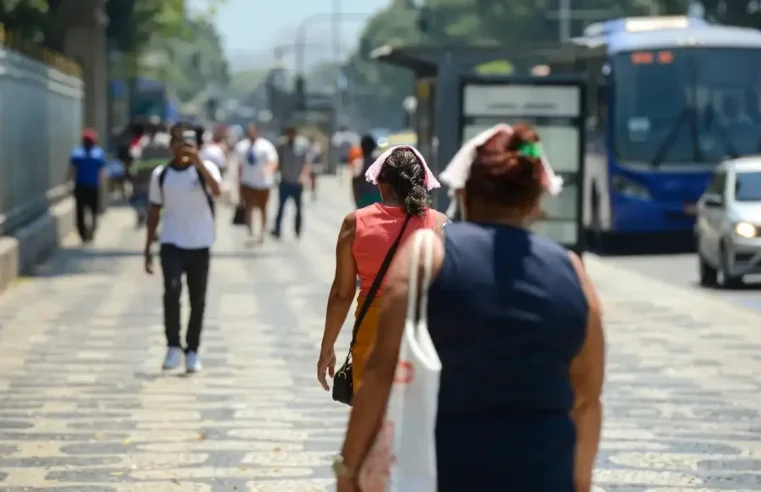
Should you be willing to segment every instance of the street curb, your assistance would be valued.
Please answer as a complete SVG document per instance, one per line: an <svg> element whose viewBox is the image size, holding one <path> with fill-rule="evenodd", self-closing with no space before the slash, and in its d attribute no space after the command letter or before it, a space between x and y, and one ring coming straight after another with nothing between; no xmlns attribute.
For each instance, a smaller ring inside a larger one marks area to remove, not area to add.
<svg viewBox="0 0 761 492"><path fill-rule="evenodd" d="M74 231L74 223L75 207L73 198L69 197L54 205L42 216L31 223L21 228L12 235L6 236L0 236L0 292L4 291L16 278L30 270L33 266L46 260L60 245L67 236Z"/></svg>

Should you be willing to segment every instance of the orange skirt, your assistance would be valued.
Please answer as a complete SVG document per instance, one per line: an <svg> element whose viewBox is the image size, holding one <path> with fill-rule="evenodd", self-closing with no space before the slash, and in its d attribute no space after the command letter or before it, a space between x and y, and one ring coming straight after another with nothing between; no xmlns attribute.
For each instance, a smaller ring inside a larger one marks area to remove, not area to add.
<svg viewBox="0 0 761 492"><path fill-rule="evenodd" d="M380 309L379 311L380 299L376 297L372 302L359 328L357 336L357 340L352 350L353 380L353 386L355 391L358 389L361 383L366 363L374 344L378 329ZM355 320L365 300L364 296L359 296L357 300L357 307L355 313Z"/></svg>

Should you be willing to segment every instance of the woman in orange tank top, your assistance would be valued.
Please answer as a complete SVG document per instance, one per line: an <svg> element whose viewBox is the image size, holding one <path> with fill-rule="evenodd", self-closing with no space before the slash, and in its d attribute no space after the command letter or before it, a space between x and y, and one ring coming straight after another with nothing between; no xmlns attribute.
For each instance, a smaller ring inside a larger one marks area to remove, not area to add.
<svg viewBox="0 0 761 492"><path fill-rule="evenodd" d="M326 391L330 389L325 374L333 378L336 362L334 345L346 319L357 290L357 278L359 278L359 293L355 315L357 316L389 250L402 232L400 243L420 228L440 229L448 220L445 215L430 208L429 189L439 186L421 156L412 146L399 146L386 151L366 173L368 181L376 183L381 193L382 201L360 209L347 215L344 220L338 237L336 256L336 270L327 305L325 327L317 369L319 382ZM354 391L359 387L366 361L377 333L379 306L383 293L383 281L359 327L352 353Z"/></svg>

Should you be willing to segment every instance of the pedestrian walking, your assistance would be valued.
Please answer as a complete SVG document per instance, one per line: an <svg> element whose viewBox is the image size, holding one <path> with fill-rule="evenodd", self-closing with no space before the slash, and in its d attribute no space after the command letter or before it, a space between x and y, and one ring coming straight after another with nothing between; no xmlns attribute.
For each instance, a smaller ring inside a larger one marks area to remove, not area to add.
<svg viewBox="0 0 761 492"><path fill-rule="evenodd" d="M88 243L94 240L95 233L97 229L99 209L104 177L106 170L106 156L102 148L98 146L98 136L96 131L92 129L85 129L82 135L81 145L73 150L70 159L75 185L74 194L76 210L76 226L80 237L83 243Z"/></svg>
<svg viewBox="0 0 761 492"><path fill-rule="evenodd" d="M203 160L209 161L215 164L220 169L220 174L224 177L228 168L227 163L226 141L227 137L226 133L219 129L217 129L212 136L211 141L202 144L200 152Z"/></svg>
<svg viewBox="0 0 761 492"><path fill-rule="evenodd" d="M366 135L362 137L360 144L360 153L350 164L353 170L352 186L355 199L356 208L360 209L374 203L382 202L382 197L379 187L367 181L365 174L377 158L379 154L376 141L371 135Z"/></svg>
<svg viewBox="0 0 761 492"><path fill-rule="evenodd" d="M278 164L276 169L280 175L278 211L275 222L275 226L271 234L276 239L281 238L281 228L285 206L287 202L292 200L296 206L295 219L295 233L298 238L301 234L303 223L302 204L302 197L304 185L309 182L310 170L310 164L307 156L309 148L308 141L298 136L294 127L287 127L285 131L285 141L277 147L278 159Z"/></svg>
<svg viewBox="0 0 761 492"><path fill-rule="evenodd" d="M239 195L243 206L245 222L248 231L249 241L254 241L253 211L258 210L260 222L260 232L256 243L261 244L264 240L267 223L267 208L271 189L274 184L274 172L277 166L278 154L274 144L260 135L256 125L252 124L247 127L247 137L238 143L235 148L235 153L238 161Z"/></svg>
<svg viewBox="0 0 761 492"><path fill-rule="evenodd" d="M455 190L464 221L445 226L443 237L434 237L429 285L420 287L427 292L427 326L441 365L435 433L435 450L438 492L483 491L590 492L601 427L601 395L604 371L604 339L599 303L594 289L577 255L528 229L544 192L557 193L560 184L543 155L536 132L526 125L500 125L475 138L463 148L439 178ZM351 414L342 453L333 464L338 476L337 492L358 491L357 477L386 410L386 402L395 377L408 300L415 240L410 240L400 249L388 275L379 315L380 325Z"/></svg>
<svg viewBox="0 0 761 492"><path fill-rule="evenodd" d="M309 141L308 158L310 170L309 174L311 195L313 201L317 201L317 184L319 175L324 172L325 162L325 157L320 143L314 135L309 137Z"/></svg>
<svg viewBox="0 0 761 492"><path fill-rule="evenodd" d="M318 366L318 380L325 390L329 389L325 376L327 371L333 376L336 361L334 346L357 291L357 278L359 278L359 292L352 343L350 350L353 367L352 384L354 389L358 388L378 327L378 314L384 290L384 276L397 247L420 228L439 229L447 222L446 216L430 207L429 191L438 185L422 156L411 146L401 146L386 150L366 171L369 186L377 188L383 199L378 203L372 203L346 216L338 236L335 275L328 299L324 332Z"/></svg>
<svg viewBox="0 0 761 492"><path fill-rule="evenodd" d="M145 224L149 208L149 193L150 181L154 171L159 167L164 165L172 158L171 139L170 133L163 122L152 119L145 129L144 133L132 148L131 152L135 162L132 167L132 182L133 188L132 192L131 203L136 213L136 224L138 228Z"/></svg>
<svg viewBox="0 0 761 492"><path fill-rule="evenodd" d="M210 261L210 249L215 241L214 198L221 194L221 176L216 165L200 158L198 144L193 129L179 122L172 127L170 144L173 156L169 162L156 168L151 177L149 192L150 210L148 219L145 249L145 269L148 274L153 274L153 256L151 247L156 238L156 231L160 219L162 224L160 239L160 258L164 284L163 304L165 332L168 348L162 367L166 370L173 369L180 365L182 358L180 302L183 274L186 279L190 303L190 315L187 327L185 346L185 363L187 372L192 373L202 369L198 354L201 339Z"/></svg>

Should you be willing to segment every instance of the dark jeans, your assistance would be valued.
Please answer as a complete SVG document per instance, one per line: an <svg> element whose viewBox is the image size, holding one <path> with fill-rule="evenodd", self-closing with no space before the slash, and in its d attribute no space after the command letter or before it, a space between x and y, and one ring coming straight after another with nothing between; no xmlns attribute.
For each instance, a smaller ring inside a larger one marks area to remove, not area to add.
<svg viewBox="0 0 761 492"><path fill-rule="evenodd" d="M74 190L74 194L76 206L76 224L79 235L84 242L93 239L97 226L97 222L99 203L100 188L83 185L77 185ZM90 227L87 226L86 217L85 218L86 211L89 211L90 217Z"/></svg>
<svg viewBox="0 0 761 492"><path fill-rule="evenodd" d="M210 253L209 248L197 249L182 249L170 244L162 244L160 254L162 271L164 279L164 292L163 301L165 332L168 346L180 348L181 344L180 336L181 326L180 306L182 289L182 277L185 273L189 295L190 305L190 314L186 336L186 350L196 352L199 348L205 308L205 302L209 271Z"/></svg>
<svg viewBox="0 0 761 492"><path fill-rule="evenodd" d="M293 199L296 206L295 229L296 234L300 235L302 228L302 198L303 186L300 184L287 183L281 182L279 186L279 202L278 211L275 222L274 234L279 235L281 231L281 227L285 205L289 199Z"/></svg>

